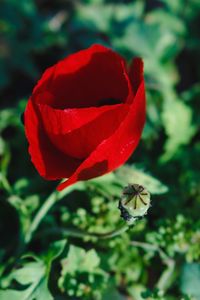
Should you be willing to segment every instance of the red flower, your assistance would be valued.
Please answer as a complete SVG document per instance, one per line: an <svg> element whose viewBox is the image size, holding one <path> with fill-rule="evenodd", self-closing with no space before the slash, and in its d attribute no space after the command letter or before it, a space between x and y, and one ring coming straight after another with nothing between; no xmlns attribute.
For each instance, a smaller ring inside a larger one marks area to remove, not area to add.
<svg viewBox="0 0 200 300"><path fill-rule="evenodd" d="M124 59L110 49L100 45L94 45L89 48L73 54L46 70L34 89L33 93L28 102L25 112L25 130L29 145L29 151L33 163L42 177L51 180L69 178L58 186L58 191L80 180L85 180L99 176L114 170L125 162L130 156L138 144L145 121L145 92L143 74L143 64L140 58L134 59L128 71Z"/></svg>

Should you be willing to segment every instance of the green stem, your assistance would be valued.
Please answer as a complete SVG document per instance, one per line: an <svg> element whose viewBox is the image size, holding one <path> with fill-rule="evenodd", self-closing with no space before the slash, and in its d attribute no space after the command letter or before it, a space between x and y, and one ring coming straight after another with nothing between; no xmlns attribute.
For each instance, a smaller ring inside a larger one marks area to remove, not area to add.
<svg viewBox="0 0 200 300"><path fill-rule="evenodd" d="M156 245L143 242L136 241L132 241L131 244L131 245L142 248L146 250L154 251L158 252L161 258L167 266L172 260L160 247Z"/></svg>
<svg viewBox="0 0 200 300"><path fill-rule="evenodd" d="M159 246L147 243L135 241L130 242L133 246L140 247L146 250L154 251L158 252L163 262L166 266L165 270L164 270L159 279L156 285L158 289L163 291L166 292L166 291L170 286L173 280L173 275L175 268L175 261L168 256Z"/></svg>
<svg viewBox="0 0 200 300"><path fill-rule="evenodd" d="M42 206L36 215L33 220L25 237L25 243L29 243L31 239L33 234L36 230L44 217L50 209L56 202L58 199L58 192L53 192L47 199Z"/></svg>
<svg viewBox="0 0 200 300"><path fill-rule="evenodd" d="M61 192L55 191L51 194L43 204L35 216L25 236L25 244L28 244L31 240L34 233L37 229L39 226L41 222L48 212L54 205L57 202L63 198L74 190L81 190L84 188L83 183L79 183L70 187L69 187Z"/></svg>
<svg viewBox="0 0 200 300"><path fill-rule="evenodd" d="M123 225L123 226L117 229L110 232L104 233L94 233L90 234L93 235L95 237L102 239L107 239L115 237L120 235L125 232L129 229L129 226L127 225Z"/></svg>
<svg viewBox="0 0 200 300"><path fill-rule="evenodd" d="M61 192L54 191L47 199L43 204L35 216L33 220L25 237L25 244L28 244L31 240L33 236L33 235L39 226L41 222L50 209L54 206L53 205L75 189L81 190L84 188L83 183L80 183L68 188ZM119 228L110 232L104 233L90 233L73 229L64 229L56 228L49 230L46 231L46 234L59 233L59 232L66 236L71 236L83 238L87 236L94 237L102 239L106 239L114 237L119 235L123 233L128 230L129 226L126 224Z"/></svg>
<svg viewBox="0 0 200 300"><path fill-rule="evenodd" d="M166 268L161 275L156 285L158 289L163 291L166 292L167 290L171 285L173 281L173 275L175 268L175 262L172 260L170 260Z"/></svg>
<svg viewBox="0 0 200 300"><path fill-rule="evenodd" d="M25 236L20 243L16 251L16 253L15 258L11 261L9 266L7 267L9 268L19 259L32 239L34 234L38 228L40 224L49 211L54 205L56 203L59 201L74 190L84 190L85 188L84 183L81 182L69 187L61 192L54 191L46 200L40 208L33 219L29 228ZM46 234L57 233L61 233L65 236L71 236L81 238L83 238L87 236L99 238L104 239L111 238L121 234L127 230L130 227L126 225L116 230L110 232L104 233L90 233L77 230L73 229L66 229L54 228L46 231ZM42 235L41 234L41 233L37 235L38 236Z"/></svg>
<svg viewBox="0 0 200 300"><path fill-rule="evenodd" d="M12 194L12 188L7 178L2 173L0 176L0 180L2 184L4 189L9 193L7 194Z"/></svg>
<svg viewBox="0 0 200 300"><path fill-rule="evenodd" d="M120 235L125 232L129 229L129 226L125 224L119 228L112 231L107 232L103 233L89 232L83 231L76 229L70 228L72 229L66 228L55 227L49 230L45 230L41 232L37 235L37 238L42 237L49 235L56 234L60 234L65 237L72 236L70 237L84 238L88 237L102 239L109 239Z"/></svg>

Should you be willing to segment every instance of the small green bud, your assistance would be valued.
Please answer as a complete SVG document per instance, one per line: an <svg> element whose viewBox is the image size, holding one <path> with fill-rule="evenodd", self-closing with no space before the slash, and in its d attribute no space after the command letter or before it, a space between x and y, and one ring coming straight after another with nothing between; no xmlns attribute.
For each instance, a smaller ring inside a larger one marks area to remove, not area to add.
<svg viewBox="0 0 200 300"><path fill-rule="evenodd" d="M150 194L142 185L136 184L129 184L128 186L124 188L121 199L120 198L119 204L119 208L121 212L121 217L126 221L132 221L138 217L140 217L144 216L147 212L150 206Z"/></svg>

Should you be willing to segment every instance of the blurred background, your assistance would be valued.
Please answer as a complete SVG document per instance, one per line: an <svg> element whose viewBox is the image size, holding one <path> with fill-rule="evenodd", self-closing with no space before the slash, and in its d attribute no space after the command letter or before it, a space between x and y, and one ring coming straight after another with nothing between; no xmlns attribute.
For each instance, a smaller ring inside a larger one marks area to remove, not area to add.
<svg viewBox="0 0 200 300"><path fill-rule="evenodd" d="M26 299L30 300L99 299L129 300L154 299L161 300L186 299L200 299L200 138L200 65L199 61L200 49L200 0L162 0L158 1L128 0L73 0L0 0L0 184L0 300ZM129 63L134 56L140 56L144 59L147 96L147 121L140 144L130 161L116 172L105 177L75 186L62 196L62 200L44 215L35 233L28 238L34 218L50 194L54 192L57 183L44 181L39 176L30 162L23 127L20 118L34 86L44 70L69 54L89 46L95 42L111 47L125 57ZM102 241L93 237L74 237L67 232L68 228L91 232L103 232L115 229L122 221L116 206L122 189L128 182L144 184L152 194L152 205L147 216L138 221L132 229L118 237Z"/></svg>

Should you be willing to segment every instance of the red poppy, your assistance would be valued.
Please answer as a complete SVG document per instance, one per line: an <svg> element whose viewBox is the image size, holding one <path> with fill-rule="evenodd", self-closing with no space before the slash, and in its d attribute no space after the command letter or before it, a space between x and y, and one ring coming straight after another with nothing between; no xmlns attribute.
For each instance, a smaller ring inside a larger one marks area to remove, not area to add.
<svg viewBox="0 0 200 300"><path fill-rule="evenodd" d="M108 173L123 164L133 152L139 141L145 121L145 94L142 59L135 58L128 69L124 59L110 49L100 45L94 45L89 48L71 55L46 70L34 89L33 93L28 102L25 112L25 130L29 145L29 151L33 163L41 176L49 180L69 178L58 186L58 191L80 180L87 180Z"/></svg>

